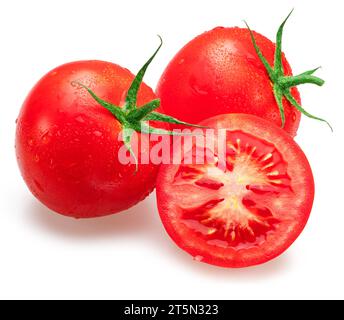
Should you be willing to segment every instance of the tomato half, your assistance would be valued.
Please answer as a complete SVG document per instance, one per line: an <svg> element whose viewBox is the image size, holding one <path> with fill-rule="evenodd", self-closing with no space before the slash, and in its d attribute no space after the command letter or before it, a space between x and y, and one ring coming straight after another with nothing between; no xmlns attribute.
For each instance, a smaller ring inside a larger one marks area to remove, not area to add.
<svg viewBox="0 0 344 320"><path fill-rule="evenodd" d="M51 71L38 82L27 98L21 110L18 120L16 138L16 150L18 161L22 175L32 193L44 204L53 210L64 215L80 218L88 218L112 214L127 209L142 200L154 189L158 166L151 163L141 164L140 158L137 173L134 164L123 165L118 158L119 150L124 146L118 137L123 129L120 122L107 110L94 100L86 90L75 83L77 81L91 88L100 98L119 106L123 106L127 92L134 79L134 75L126 69L112 63L100 61L80 61L63 65ZM150 87L142 83L139 91L137 105L141 106L157 98ZM139 140L142 134L137 133Z"/></svg>
<svg viewBox="0 0 344 320"><path fill-rule="evenodd" d="M240 28L216 28L198 36L183 47L169 63L160 80L157 87L157 94L161 100L164 113L188 122L199 122L219 114L236 113L244 113L256 115L270 121L279 126L282 124L279 109L274 96L273 85L263 64L256 53L248 30ZM284 98L283 103L286 119L284 128L291 136L295 136L299 126L301 113ZM274 63L275 43L258 33L254 33L257 43L261 49L263 54L272 67ZM286 77L292 75L291 67L283 54L282 61ZM294 86L290 91L299 104L300 102L300 94Z"/></svg>
<svg viewBox="0 0 344 320"><path fill-rule="evenodd" d="M297 238L305 226L310 214L314 197L314 183L311 169L306 157L300 148L286 132L267 121L252 115L238 114L216 116L201 124L215 128L226 128L225 166L219 166L216 161L219 150L215 148L213 161L207 161L203 164L169 164L161 167L157 182L157 198L160 215L167 232L180 248L186 251L197 260L214 265L226 267L245 267L260 264L272 259L284 252ZM192 149L206 148L194 139ZM216 134L213 139L217 141Z"/></svg>

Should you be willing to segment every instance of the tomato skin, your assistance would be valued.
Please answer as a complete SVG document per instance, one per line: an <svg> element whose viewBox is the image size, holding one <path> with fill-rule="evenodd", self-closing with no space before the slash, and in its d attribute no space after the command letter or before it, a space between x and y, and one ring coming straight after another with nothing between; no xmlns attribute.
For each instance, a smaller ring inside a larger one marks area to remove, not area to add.
<svg viewBox="0 0 344 320"><path fill-rule="evenodd" d="M38 82L25 101L18 119L16 137L16 150L18 162L22 175L31 192L44 204L51 209L61 214L77 218L91 218L116 213L127 209L144 199L154 188L158 167L152 164L140 165L135 175L135 164L123 165L118 161L118 151L124 144L117 139L122 129L121 125L110 112L101 106L82 88L71 82L78 81L88 86L103 99L118 105L123 105L125 95L134 78L128 70L112 63L99 61L80 61L63 65L51 71ZM143 83L138 94L138 105L140 106L156 98L152 90Z"/></svg>
<svg viewBox="0 0 344 320"><path fill-rule="evenodd" d="M276 103L270 79L263 65L255 51L248 30L239 28L216 28L198 36L183 47L170 62L160 79L156 92L161 99L163 112L187 122L199 122L219 114L236 113L243 113L252 114L270 121L281 127L282 122L278 107ZM301 116L300 112L288 102L284 101L286 121L284 129L293 137L297 134ZM258 45L269 63L273 66L275 46L271 41L258 33L254 33ZM291 68L283 54L283 67L286 75L292 75ZM296 88L292 88L292 94L300 104L300 94Z"/></svg>
<svg viewBox="0 0 344 320"><path fill-rule="evenodd" d="M285 131L265 120L252 115L240 114L231 114L213 117L200 124L214 128L228 128L232 131L239 130L250 134L275 145L287 164L288 175L291 177L293 194L290 199L279 211L273 213L282 220L276 231L267 236L265 240L258 245L248 246L244 248L220 247L211 244L205 241L196 233L191 232L185 225L177 208L187 203L197 203L199 193L180 187L173 187L174 181L180 165L162 165L158 175L156 192L159 212L164 226L171 239L183 250L190 254L195 260L221 267L232 268L242 268L261 264L277 257L290 247L303 230L308 220L313 205L314 195L314 181L311 168L306 157L301 149ZM217 191L213 193L215 199L218 195ZM288 212L293 212L293 216L288 216Z"/></svg>

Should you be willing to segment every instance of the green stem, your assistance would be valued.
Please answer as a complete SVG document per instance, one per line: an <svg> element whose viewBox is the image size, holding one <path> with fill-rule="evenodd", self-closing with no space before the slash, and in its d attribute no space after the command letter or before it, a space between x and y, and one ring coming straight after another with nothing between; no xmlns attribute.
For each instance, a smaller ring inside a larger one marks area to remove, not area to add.
<svg viewBox="0 0 344 320"><path fill-rule="evenodd" d="M289 88L297 86L303 84L314 84L318 86L323 86L325 82L324 80L318 77L311 75L304 74L302 75L303 74L296 76L288 76L281 78L278 82L281 87L285 88Z"/></svg>
<svg viewBox="0 0 344 320"><path fill-rule="evenodd" d="M156 51L154 53L150 58L144 65L140 70L135 78L128 91L125 104L123 108L124 112L129 112L134 109L136 108L137 98L138 92L142 82L147 69L161 48L163 44L163 39L159 36L158 36L160 40L160 44Z"/></svg>
<svg viewBox="0 0 344 320"><path fill-rule="evenodd" d="M146 121L159 121L164 123L181 124L194 127L202 127L196 125L187 123L174 118L167 115L161 114L155 111L160 105L160 100L156 99L149 102L143 106L139 107L137 105L137 98L142 81L148 67L159 51L163 43L161 38L159 35L160 43L158 48L140 70L134 79L127 93L124 106L122 107L114 105L100 98L88 87L78 82L73 82L72 85L76 84L88 91L92 98L109 111L123 126L123 142L126 147L135 160L136 168L136 173L138 169L138 158L132 148L131 143L133 132L134 131L146 134L167 135L183 135L185 134L152 127Z"/></svg>
<svg viewBox="0 0 344 320"><path fill-rule="evenodd" d="M332 128L326 120L312 115L305 110L295 99L290 92L290 88L303 84L313 84L319 86L324 85L325 81L320 78L313 75L319 68L313 69L305 72L296 76L286 76L284 72L282 56L282 39L284 27L286 23L293 11L293 9L280 26L276 36L276 45L274 67L272 67L264 56L255 39L254 34L246 22L245 22L250 34L252 41L252 43L257 55L261 61L265 68L273 85L273 90L276 102L280 112L282 127L285 125L285 112L283 104L283 98L287 99L289 103L306 116L317 120L325 122Z"/></svg>

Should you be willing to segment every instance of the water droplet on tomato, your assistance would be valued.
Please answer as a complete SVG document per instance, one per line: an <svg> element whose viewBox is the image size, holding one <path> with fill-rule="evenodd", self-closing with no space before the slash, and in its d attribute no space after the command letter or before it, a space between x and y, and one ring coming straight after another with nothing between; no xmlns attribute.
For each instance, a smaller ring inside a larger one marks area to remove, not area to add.
<svg viewBox="0 0 344 320"><path fill-rule="evenodd" d="M38 155L37 153L34 158L35 162L39 163L38 162L40 161L40 159Z"/></svg>
<svg viewBox="0 0 344 320"><path fill-rule="evenodd" d="M185 61L185 59L180 59L178 63L180 65L182 65Z"/></svg>
<svg viewBox="0 0 344 320"><path fill-rule="evenodd" d="M163 84L166 82L166 78L165 77L161 79L160 78L160 83Z"/></svg>
<svg viewBox="0 0 344 320"><path fill-rule="evenodd" d="M126 99L127 95L127 91L123 91L122 94L119 105L122 106L126 105L125 104Z"/></svg>
<svg viewBox="0 0 344 320"><path fill-rule="evenodd" d="M196 257L195 255L194 260L200 262L204 260L204 257L199 255L197 256Z"/></svg>
<svg viewBox="0 0 344 320"><path fill-rule="evenodd" d="M36 180L34 180L34 183L37 188L42 192L44 193L45 191L41 184Z"/></svg>
<svg viewBox="0 0 344 320"><path fill-rule="evenodd" d="M43 143L45 144L49 142L50 133L51 132L47 131L46 132L42 134L41 138L42 142Z"/></svg>
<svg viewBox="0 0 344 320"><path fill-rule="evenodd" d="M31 138L29 141L28 139L28 144L29 146L33 146L34 142L33 138L32 140Z"/></svg>
<svg viewBox="0 0 344 320"><path fill-rule="evenodd" d="M191 88L194 92L195 93L198 95L202 95L203 96L208 95L208 93L209 93L207 89L198 84L195 80L196 79L191 78L190 83Z"/></svg>
<svg viewBox="0 0 344 320"><path fill-rule="evenodd" d="M93 134L97 137L101 137L102 135L102 133L101 132L96 130L96 131L93 132Z"/></svg>
<svg viewBox="0 0 344 320"><path fill-rule="evenodd" d="M79 116L75 118L76 121L80 123L85 123L85 121L83 117L81 116Z"/></svg>
<svg viewBox="0 0 344 320"><path fill-rule="evenodd" d="M214 28L213 27L212 31L217 31L225 29L225 27L221 26L219 26Z"/></svg>
<svg viewBox="0 0 344 320"><path fill-rule="evenodd" d="M295 112L293 112L292 116L292 120L295 122L297 118L297 116Z"/></svg>

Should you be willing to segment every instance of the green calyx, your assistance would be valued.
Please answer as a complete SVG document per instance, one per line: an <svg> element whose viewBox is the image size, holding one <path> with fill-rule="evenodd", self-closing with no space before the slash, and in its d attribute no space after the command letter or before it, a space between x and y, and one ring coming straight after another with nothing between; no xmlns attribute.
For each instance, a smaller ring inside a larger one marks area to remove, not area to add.
<svg viewBox="0 0 344 320"><path fill-rule="evenodd" d="M291 103L294 107L307 117L321 121L326 123L333 132L331 125L325 120L315 116L306 111L296 100L291 93L291 88L303 84L314 84L321 87L325 82L325 81L313 75L319 68L307 71L296 76L285 76L282 60L282 38L284 26L291 15L293 11L293 9L283 22L278 30L276 38L276 46L274 62L274 67L272 67L263 55L261 50L257 44L253 33L246 21L244 21L250 33L253 44L256 52L267 72L273 85L273 92L279 109L282 122L282 129L285 125L285 112L283 104L283 99L285 99Z"/></svg>
<svg viewBox="0 0 344 320"><path fill-rule="evenodd" d="M117 106L98 97L91 89L79 82L73 82L76 84L87 90L90 95L103 107L107 109L122 125L123 129L123 141L126 147L135 160L136 168L136 172L138 169L138 160L131 146L131 142L134 131L145 134L168 135L184 135L184 134L167 130L152 127L149 125L149 121L154 121L166 123L183 125L200 128L205 128L205 127L184 122L172 117L154 111L160 106L160 99L155 99L144 105L139 107L137 105L137 98L140 87L147 69L161 48L163 43L162 39L159 35L160 43L158 48L151 57L140 70L134 79L127 93L124 106Z"/></svg>

